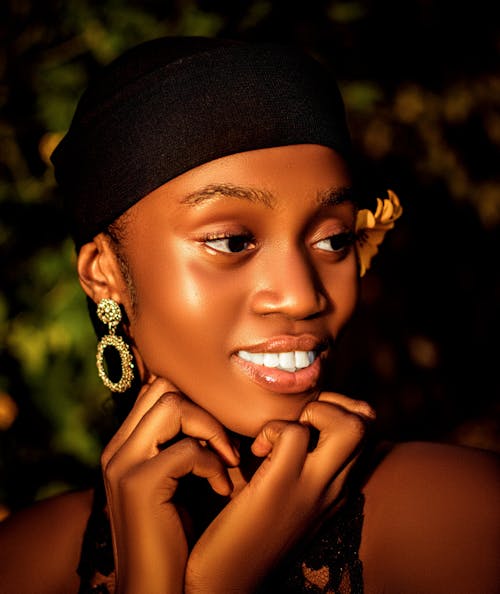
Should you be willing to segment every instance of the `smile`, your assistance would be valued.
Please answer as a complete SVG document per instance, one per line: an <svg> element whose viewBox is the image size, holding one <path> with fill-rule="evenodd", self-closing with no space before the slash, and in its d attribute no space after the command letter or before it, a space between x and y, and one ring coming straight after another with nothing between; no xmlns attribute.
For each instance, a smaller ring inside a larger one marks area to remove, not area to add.
<svg viewBox="0 0 500 594"><path fill-rule="evenodd" d="M320 379L323 363L326 359L332 339L328 339L309 334L304 334L299 336L283 335L274 337L258 343L238 349L233 352L232 359L237 369L252 381L270 391L283 394L301 394L317 388Z"/></svg>
<svg viewBox="0 0 500 594"><path fill-rule="evenodd" d="M292 373L298 370L306 368L313 364L317 356L313 350L303 351L302 350L282 352L267 352L257 353L241 350L236 353L240 358L251 363L269 368L273 368Z"/></svg>

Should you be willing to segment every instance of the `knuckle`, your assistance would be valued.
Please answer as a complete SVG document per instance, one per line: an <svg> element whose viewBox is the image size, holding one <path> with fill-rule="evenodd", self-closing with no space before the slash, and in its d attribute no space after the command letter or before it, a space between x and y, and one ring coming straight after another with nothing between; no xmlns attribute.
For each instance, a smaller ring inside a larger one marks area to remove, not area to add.
<svg viewBox="0 0 500 594"><path fill-rule="evenodd" d="M117 459L115 455L114 456L108 457L102 461L102 465L103 473L107 480L111 483L118 481L121 473L121 469ZM104 453L102 457L104 459Z"/></svg>
<svg viewBox="0 0 500 594"><path fill-rule="evenodd" d="M286 421L276 420L271 420L266 423L263 428L263 432L267 435L276 435L280 434L283 430L287 423Z"/></svg>
<svg viewBox="0 0 500 594"><path fill-rule="evenodd" d="M370 420L374 420L376 417L376 413L374 409L370 404L365 401L359 400L355 400L355 411L359 414L365 417Z"/></svg>
<svg viewBox="0 0 500 594"><path fill-rule="evenodd" d="M288 423L283 427L282 432L283 434L295 439L300 439L305 440L309 439L310 433L310 429L305 425L298 423Z"/></svg>
<svg viewBox="0 0 500 594"><path fill-rule="evenodd" d="M103 471L107 471L112 461L115 457L118 449L114 447L114 439L112 439L104 449L101 453L100 458L100 464Z"/></svg>
<svg viewBox="0 0 500 594"><path fill-rule="evenodd" d="M170 386L168 382L162 377L156 377L153 382L152 384L154 384L156 388L157 387L158 387L165 390L163 391L168 391L170 390Z"/></svg>
<svg viewBox="0 0 500 594"><path fill-rule="evenodd" d="M363 438L366 432L366 421L362 417L357 414L351 413L345 413L344 426L346 431L353 437L359 441Z"/></svg>
<svg viewBox="0 0 500 594"><path fill-rule="evenodd" d="M282 434L285 423L284 421L273 420L266 423L260 432L259 437L266 439L271 442L273 442Z"/></svg>
<svg viewBox="0 0 500 594"><path fill-rule="evenodd" d="M223 431L222 430L218 430L216 429L206 439L206 441L211 443L213 444L217 444L223 442L225 439L225 435Z"/></svg>
<svg viewBox="0 0 500 594"><path fill-rule="evenodd" d="M165 392L171 392L172 390L172 384L164 378L162 377L157 377L151 385L155 385L155 388L161 389Z"/></svg>
<svg viewBox="0 0 500 594"><path fill-rule="evenodd" d="M195 457L198 453L202 447L196 439L189 437L184 438L176 444L176 449L178 449L178 453L181 455L183 454L189 457Z"/></svg>
<svg viewBox="0 0 500 594"><path fill-rule="evenodd" d="M213 432L210 436L205 439L204 441L209 444L216 449L223 448L226 444L228 440L226 435L223 430L218 430Z"/></svg>
<svg viewBox="0 0 500 594"><path fill-rule="evenodd" d="M100 466L105 472L107 468L111 459L112 459L112 455L111 451L107 448L105 448L101 454L100 459Z"/></svg>
<svg viewBox="0 0 500 594"><path fill-rule="evenodd" d="M338 422L339 414L341 413L341 409L337 406L333 404L320 401L312 401L305 406L301 414L301 422L314 426L319 422L324 426L331 425Z"/></svg>
<svg viewBox="0 0 500 594"><path fill-rule="evenodd" d="M156 403L160 406L164 406L168 408L173 410L180 411L182 404L182 398L179 394L175 392L167 391L162 394Z"/></svg>
<svg viewBox="0 0 500 594"><path fill-rule="evenodd" d="M303 412L302 414L306 416L309 420L313 415L319 411L324 408L325 403L321 401L311 401L304 407Z"/></svg>

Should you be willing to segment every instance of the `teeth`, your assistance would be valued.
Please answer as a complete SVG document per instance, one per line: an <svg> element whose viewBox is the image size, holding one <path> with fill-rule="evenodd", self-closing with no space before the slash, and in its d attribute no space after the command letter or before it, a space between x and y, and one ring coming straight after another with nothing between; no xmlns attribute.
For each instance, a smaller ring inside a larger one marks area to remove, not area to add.
<svg viewBox="0 0 500 594"><path fill-rule="evenodd" d="M267 367L272 367L270 368L278 367L280 363L279 359L279 355L276 353L265 353L263 358L263 362L262 364Z"/></svg>
<svg viewBox="0 0 500 594"><path fill-rule="evenodd" d="M280 368L285 369L293 369L296 367L295 363L295 359L294 352L285 352L279 354L279 364Z"/></svg>
<svg viewBox="0 0 500 594"><path fill-rule="evenodd" d="M271 368L276 368L291 372L307 367L313 363L317 356L314 351L294 351L278 353L252 353L242 350L238 352L238 356L244 360L258 365L262 365Z"/></svg>
<svg viewBox="0 0 500 594"><path fill-rule="evenodd" d="M296 351L295 354L295 366L300 369L307 367L310 364L307 352L303 351Z"/></svg>

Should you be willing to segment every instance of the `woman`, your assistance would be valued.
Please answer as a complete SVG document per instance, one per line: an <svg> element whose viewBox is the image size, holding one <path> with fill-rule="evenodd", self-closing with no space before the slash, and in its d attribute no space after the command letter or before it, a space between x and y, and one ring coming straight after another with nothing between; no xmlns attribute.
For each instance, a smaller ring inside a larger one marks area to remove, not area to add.
<svg viewBox="0 0 500 594"><path fill-rule="evenodd" d="M122 594L285 592L485 593L498 591L498 468L495 456L478 450L420 443L384 447L371 441L369 427L375 415L369 405L332 392L325 383L325 371L336 343L355 308L360 275L402 209L391 191L374 213L361 207L351 171L351 150L342 101L331 75L309 58L287 47L197 38L167 38L142 44L112 63L82 97L70 129L52 157L78 252L78 273L100 338L97 357L99 374L127 413L102 454L103 483L93 491L58 496L14 516L2 524L0 569L2 593L116 592ZM114 352L117 374L102 359Z"/></svg>

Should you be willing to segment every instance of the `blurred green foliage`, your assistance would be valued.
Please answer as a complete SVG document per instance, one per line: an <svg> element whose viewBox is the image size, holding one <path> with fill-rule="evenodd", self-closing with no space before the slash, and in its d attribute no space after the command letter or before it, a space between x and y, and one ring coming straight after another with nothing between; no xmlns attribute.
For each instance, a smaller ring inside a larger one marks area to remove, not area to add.
<svg viewBox="0 0 500 594"><path fill-rule="evenodd" d="M334 68L341 82L355 144L366 183L376 194L391 186L400 196L406 211L364 280L360 308L340 348L332 375L338 388L374 403L379 411L379 431L391 439L434 439L498 449L498 376L496 369L498 335L500 186L500 116L499 27L490 2L479 0L459 6L453 1L322 0L304 3L258 0L171 1L73 0L6 0L1 7L0 105L0 502L12 509L59 490L87 485L98 462L108 395L98 383L95 371L95 340L74 268L74 253L61 214L48 155L69 124L77 100L89 79L100 67L134 44L160 35L191 34L273 40L298 44Z"/></svg>

